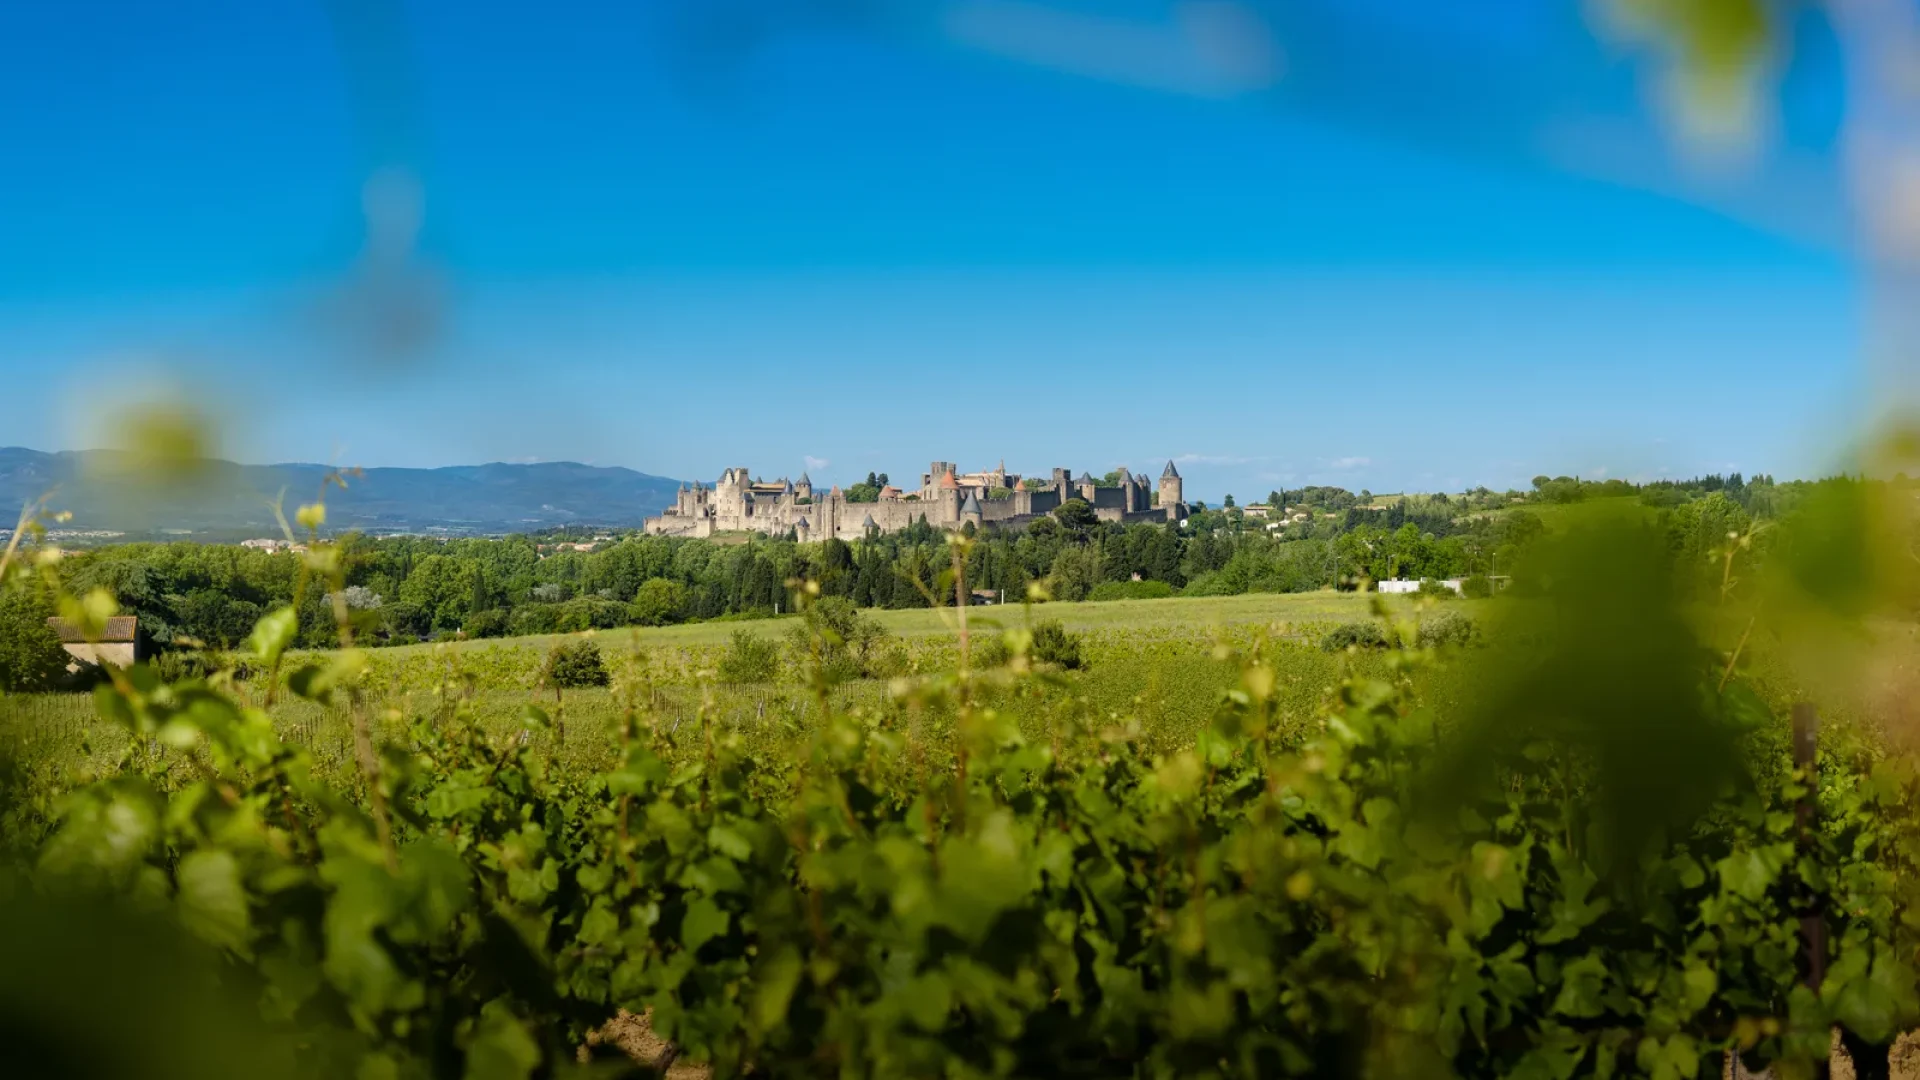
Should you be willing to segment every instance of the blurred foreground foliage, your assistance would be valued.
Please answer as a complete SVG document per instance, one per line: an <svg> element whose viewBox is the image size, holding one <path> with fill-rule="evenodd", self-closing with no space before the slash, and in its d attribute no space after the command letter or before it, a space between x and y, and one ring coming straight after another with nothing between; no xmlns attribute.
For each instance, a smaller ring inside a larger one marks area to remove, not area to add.
<svg viewBox="0 0 1920 1080"><path fill-rule="evenodd" d="M621 1008L643 1014L680 1054L728 1075L1702 1076L1729 1048L1792 1073L1824 1054L1832 1024L1860 1047L1881 1046L1920 1017L1912 968L1913 773L1882 738L1836 729L1824 743L1817 827L1801 837L1793 815L1810 779L1793 768L1783 724L1743 674L1756 633L1832 671L1843 627L1872 614L1912 615L1899 542L1912 527L1866 485L1837 484L1771 533L1727 536L1715 609L1703 619L1661 530L1643 517L1602 516L1551 539L1481 633L1430 634L1381 616L1382 663L1343 681L1311 724L1282 722L1272 645L1232 650L1240 675L1192 744L1169 747L1052 692L1071 653L1044 625L989 634L951 670L899 676L884 708L835 708L835 686L884 661L859 613L798 586L819 722L791 754L753 754L703 708L693 724L665 724L646 657L612 658L619 757L604 771L562 767L560 716L527 706L519 735L476 724L453 671L439 694L381 721L401 738L375 743L372 693L334 547L316 540L301 557L303 587L331 596L344 649L298 657L294 605L266 612L236 657L267 677L240 684L225 667L168 681L147 665L109 672L94 705L134 735L116 766L76 786L36 783L37 762L12 762L4 811L6 932L22 942L0 983L9 1030L32 1030L40 1076L121 1072L115 1049L78 1033L119 1018L98 984L149 1000L143 1070L222 1074L520 1077L596 1069L587 1037ZM337 711L354 733L355 769L330 773L273 725L277 693ZM1444 712L1416 695L1420 670L1459 663L1483 692ZM1834 942L1824 983L1803 985L1799 920L1824 910ZM10 587L60 588L58 558L8 561ZM1024 729L988 703L1006 692L1035 695L1048 723ZM111 613L97 595L61 600L79 618ZM1780 555L1749 572L1757 543Z"/></svg>

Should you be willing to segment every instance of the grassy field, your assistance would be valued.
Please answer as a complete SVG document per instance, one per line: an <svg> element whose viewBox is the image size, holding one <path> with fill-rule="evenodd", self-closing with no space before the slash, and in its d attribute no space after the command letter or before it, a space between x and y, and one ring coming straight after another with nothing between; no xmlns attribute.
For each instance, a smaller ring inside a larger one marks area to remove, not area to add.
<svg viewBox="0 0 1920 1080"><path fill-rule="evenodd" d="M1370 600L1365 595L1328 591L1321 592L1048 604L1032 607L1033 619L1056 619L1072 631L1177 627L1189 633L1204 634L1213 629L1278 623L1319 624L1369 618ZM606 649L707 646L724 644L733 632L744 629L769 637L783 635L799 618L786 616L772 619L711 621L670 627L608 630L588 634ZM952 608L866 611L890 632L911 639L954 634L956 613ZM405 646L383 651L382 655L407 658L441 650L532 649L544 652L565 635L535 635L523 637ZM970 607L968 615L972 627L1021 626L1027 610L1011 605ZM1412 601L1391 597L1395 610L1412 611Z"/></svg>
<svg viewBox="0 0 1920 1080"><path fill-rule="evenodd" d="M969 629L976 637L1026 625L1027 618L1057 620L1084 640L1090 668L1082 677L1102 707L1118 706L1153 688L1155 672L1165 676L1160 682L1187 685L1196 670L1213 667L1215 647L1224 641L1244 645L1261 635L1289 643L1291 651L1313 652L1326 631L1340 623L1370 618L1375 597L1327 592L1307 594L1277 594L1017 606L969 608ZM567 635L548 635L373 650L370 684L415 694L450 685L470 686L474 691L528 691L540 686L540 669L549 650ZM789 616L775 619L721 621L666 628L631 628L588 633L616 668L639 662L653 683L671 688L714 682L719 661L733 635L744 634L788 644L800 630L801 619ZM893 639L897 675L949 670L958 667L957 611L922 609L868 612ZM1433 602L1382 597L1395 615L1410 615ZM788 648L786 670L772 684L801 684L796 650ZM1210 681L1189 706L1210 710L1214 687ZM728 687L730 693L762 694L764 686ZM1455 601L1447 606L1469 611L1478 609L1475 602Z"/></svg>
<svg viewBox="0 0 1920 1080"><path fill-rule="evenodd" d="M740 739L755 755L805 756L821 711L793 642L802 620L787 618L594 633L614 674L613 687L555 692L542 686L539 671L557 637L497 639L368 651L368 706L376 739L406 745L410 726L460 712L497 738L524 738L548 746L565 767L599 771L613 764L625 710L697 747L705 735ZM1031 616L1059 620L1080 638L1085 667L1049 678L1010 683L989 675L977 699L1035 741L1074 731L1124 732L1162 751L1184 748L1210 723L1223 698L1241 679L1240 653L1259 644L1275 673L1276 715L1283 737L1308 731L1345 675L1386 673L1392 658L1383 652L1329 653L1319 646L1328 629L1370 616L1376 599L1397 617L1427 618L1456 611L1485 623L1497 602L1372 597L1327 593L1044 605ZM952 611L873 612L889 633L887 677L858 679L834 687L829 707L882 727L914 732L938 753L951 742L955 719L946 706L903 693L916 675L952 672L959 661ZM0 697L0 772L9 758L32 771L37 788L53 792L114 765L131 744L127 731L99 719L87 694ZM1888 702L1900 702L1920 649L1911 620L1876 628L1896 663L1875 686L1809 687L1755 643L1749 650L1754 684L1781 715L1792 700L1815 699L1836 728L1889 712ZM269 711L283 735L312 749L317 767L351 784L356 773L350 723L340 708L327 709L281 692ZM735 632L778 642L781 659L775 676L765 681L726 683L717 678L720 660ZM1465 701L1482 674L1471 664L1446 664L1420 672L1417 692L1444 713ZM969 609L971 630L1019 625L1030 613L1010 607ZM528 728L530 705L560 721L555 728ZM264 686L241 687L257 703L264 702ZM1708 637L1731 640L1736 628L1720 627Z"/></svg>
<svg viewBox="0 0 1920 1080"><path fill-rule="evenodd" d="M1266 637L1278 676L1282 718L1292 724L1306 724L1348 665L1378 666L1378 655L1332 655L1319 648L1320 637L1335 624L1370 617L1371 597L1327 593L1041 605L1031 617L1056 619L1081 637L1087 665L1042 688L986 689L985 701L1037 736L1065 722L1124 727L1171 746L1189 741L1239 677L1236 664L1219 656L1220 647L1245 648ZM665 726L709 724L779 752L810 730L819 705L805 685L790 639L801 620L785 618L592 633L618 677L615 689L567 690L558 701L566 732L564 753L586 766L606 763L623 704L619 683L644 679L647 706ZM366 684L374 689L375 725L385 737L401 737L406 723L456 704L493 729L518 730L529 703L554 712L555 695L539 686L539 668L559 635L474 641L371 650ZM79 765L105 762L126 745L126 734L96 719L89 697L69 694L0 698L0 740L21 757ZM897 676L951 670L959 660L951 609L872 612L893 638ZM343 765L350 760L350 733L343 717L282 694L272 710L283 731ZM782 642L786 653L779 676L767 682L722 685L712 674L730 636L738 631ZM859 710L882 722L903 709L889 679L863 679L836 687L834 707ZM977 634L1024 624L1028 611L1011 606L969 608L969 628ZM1423 610L1419 601L1392 597L1389 610L1407 616ZM936 730L949 719L938 714L914 718ZM1473 612L1479 604L1453 600L1445 608Z"/></svg>

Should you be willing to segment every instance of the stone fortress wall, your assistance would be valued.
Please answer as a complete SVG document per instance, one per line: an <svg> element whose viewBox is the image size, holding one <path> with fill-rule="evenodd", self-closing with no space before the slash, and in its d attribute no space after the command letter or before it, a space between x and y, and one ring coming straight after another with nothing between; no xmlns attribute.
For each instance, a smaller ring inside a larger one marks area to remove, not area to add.
<svg viewBox="0 0 1920 1080"><path fill-rule="evenodd" d="M897 532L924 518L933 527L957 532L970 524L1018 528L1077 498L1087 503L1101 520L1127 523L1181 521L1188 516L1179 472L1169 460L1155 489L1144 475L1124 470L1120 485L1103 488L1085 471L1076 479L1068 469L1055 468L1041 486L1029 489L1020 475L1006 472L1004 463L992 470L962 474L953 462L935 461L913 491L888 485L875 502L851 502L838 486L818 493L808 476L767 482L754 479L746 468L727 468L715 485L682 485L673 506L644 524L648 534L693 537L748 531L780 536L792 530L801 540L860 539L870 532Z"/></svg>

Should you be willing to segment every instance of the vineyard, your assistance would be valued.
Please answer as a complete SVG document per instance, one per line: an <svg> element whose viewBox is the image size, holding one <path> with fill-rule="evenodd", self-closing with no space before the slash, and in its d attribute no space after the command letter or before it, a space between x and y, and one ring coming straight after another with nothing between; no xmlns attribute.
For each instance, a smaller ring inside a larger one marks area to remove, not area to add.
<svg viewBox="0 0 1920 1080"><path fill-rule="evenodd" d="M796 618L605 632L568 638L530 638L383 649L364 654L362 681L376 738L403 738L412 712L451 686L476 724L493 734L518 732L528 702L555 708L542 670L552 646L561 641L591 640L614 668L644 656L653 710L668 727L704 720L769 752L786 752L783 742L811 729L818 716ZM1363 598L1300 597L1234 598L1224 620L1217 601L1147 601L1037 608L1061 615L1085 653L1084 669L1061 675L1058 690L1091 715L1124 719L1169 747L1185 746L1210 720L1214 701L1237 680L1237 670L1218 655L1222 646L1243 648L1258 638L1270 641L1282 714L1302 724L1349 669L1381 670L1378 651L1336 657L1317 644L1340 622L1314 616L1330 611L1354 620L1368 618ZM106 768L125 747L129 733L101 723L91 699L71 693L12 697L0 720L0 737L15 739L32 757ZM893 677L917 678L958 666L958 641L931 611L885 612L872 621L890 633L871 673L834 683L829 705L834 711L887 708ZM564 753L579 768L607 768L619 757L615 734L622 705L617 690L590 686L566 691L559 707L572 726ZM351 731L336 713L286 693L273 710L277 730L331 761L351 762ZM725 682L721 668L736 633L764 641L776 651L774 667L757 680ZM982 686L978 696L1034 734L1049 722L1038 697L1003 686ZM1026 621L1019 608L974 613L973 628L994 638ZM289 652L288 669L329 654ZM1260 618L1277 614L1300 620L1276 623Z"/></svg>
<svg viewBox="0 0 1920 1080"><path fill-rule="evenodd" d="M1046 606L983 625L955 609L950 634L893 635L794 586L804 613L771 635L605 651L604 689L566 689L536 648L295 652L292 611L274 612L212 670L166 679L145 663L110 675L76 716L72 698L8 698L5 925L10 958L0 990L38 1060L107 1073L166 1066L186 1074L525 1077L696 1064L718 1075L1712 1077L1729 1051L1788 1076L1814 1068L1835 1030L1867 1075L1919 1016L1908 921L1915 780L1864 723L1834 722L1796 759L1785 709L1798 694L1781 654L1705 648L1722 619L1696 619L1646 586L1646 533L1627 531L1578 552L1593 579L1497 610L1377 609L1371 622L1044 630ZM118 994L140 1018L138 1046L81 1035ZM638 1063L603 1035L620 1014L642 1017L652 1050ZM67 596L70 618L104 620L110 602Z"/></svg>
<svg viewBox="0 0 1920 1080"><path fill-rule="evenodd" d="M0 1063L31 1080L1030 1080L1920 1080L1920 2L1285 3L1280 0L682 0L578 6L343 0L316 4L9 4L0 24L1 145L0 376L0 594Z"/></svg>

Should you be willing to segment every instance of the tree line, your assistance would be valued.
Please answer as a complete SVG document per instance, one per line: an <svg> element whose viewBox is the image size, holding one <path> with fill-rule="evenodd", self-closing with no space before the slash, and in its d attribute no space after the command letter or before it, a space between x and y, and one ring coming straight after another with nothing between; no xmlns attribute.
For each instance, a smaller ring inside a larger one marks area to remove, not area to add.
<svg viewBox="0 0 1920 1080"><path fill-rule="evenodd" d="M1735 476L1621 488L1621 482L1541 478L1531 499L1485 492L1399 497L1384 507L1334 487L1273 494L1290 513L1262 521L1239 508L1198 509L1185 524L1103 522L1077 498L1019 530L967 527L966 585L992 599L1020 600L1038 583L1056 600L1308 591L1392 578L1488 580L1508 574L1547 525L1528 505L1629 494L1654 507L1677 560L1698 568L1758 518L1779 513L1805 486ZM791 534L733 544L634 534L586 551L561 549L536 536L462 539L349 535L341 543L347 583L342 601L368 644L403 644L451 636L490 637L773 615L786 609L792 580L816 580L824 593L863 608L908 608L954 603L953 560L948 534L922 520L897 533L801 544ZM65 574L76 592L103 587L138 621L149 649L236 647L264 612L295 604L301 645L321 648L334 642L333 595L300 588L299 555L189 542L120 544L69 554ZM0 620L29 635L51 610L28 597L12 599Z"/></svg>

